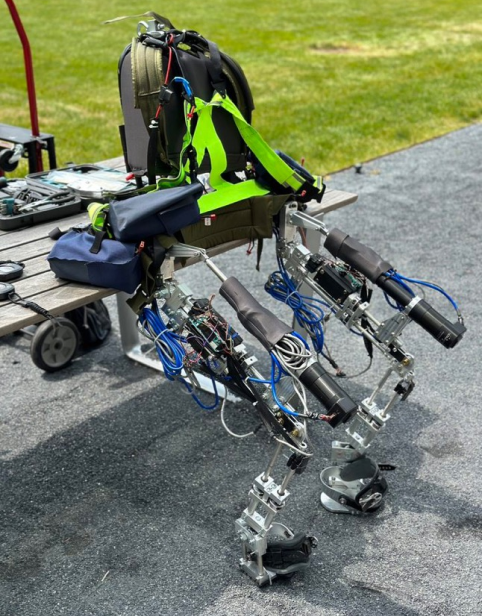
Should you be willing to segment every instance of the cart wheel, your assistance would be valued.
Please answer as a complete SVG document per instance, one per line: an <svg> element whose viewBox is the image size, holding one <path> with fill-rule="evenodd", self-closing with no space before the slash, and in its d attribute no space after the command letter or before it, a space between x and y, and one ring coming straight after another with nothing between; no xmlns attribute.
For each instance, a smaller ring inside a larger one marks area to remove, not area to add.
<svg viewBox="0 0 482 616"><path fill-rule="evenodd" d="M63 317L58 317L55 322L47 321L40 325L34 335L31 345L31 357L34 364L39 368L47 372L55 372L69 365L74 357L78 348L80 336L77 328L70 320Z"/></svg>
<svg viewBox="0 0 482 616"><path fill-rule="evenodd" d="M18 159L15 163L10 163L11 157L15 155L14 151L10 149L5 149L0 151L0 169L5 172L11 173L17 168L18 164Z"/></svg>

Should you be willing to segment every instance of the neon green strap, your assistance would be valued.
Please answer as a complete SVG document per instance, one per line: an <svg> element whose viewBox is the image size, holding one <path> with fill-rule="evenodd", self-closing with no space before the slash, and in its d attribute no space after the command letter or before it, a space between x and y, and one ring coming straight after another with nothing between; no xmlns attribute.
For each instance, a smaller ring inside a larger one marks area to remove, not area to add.
<svg viewBox="0 0 482 616"><path fill-rule="evenodd" d="M262 187L254 180L249 180L235 184L228 182L222 178L222 173L226 171L227 165L227 159L223 144L216 132L213 122L212 113L215 107L221 107L231 114L238 130L246 144L274 179L283 186L292 188L295 193L303 186L304 180L278 156L259 134L244 118L233 102L227 96L223 98L217 91L209 103L195 97L195 106L198 119L192 142L197 154L198 167L202 162L207 152L209 153L211 168L209 179L210 184L214 191L202 196L198 203L202 214L254 196L260 196L268 194L269 190Z"/></svg>
<svg viewBox="0 0 482 616"><path fill-rule="evenodd" d="M224 98L216 92L211 101L207 103L198 98L195 99L197 113L200 119L208 114L212 125L212 107L221 107L232 115L237 128L245 143L268 172L278 183L286 187L290 187L296 192L301 189L305 182L301 176L281 159L254 128L246 121L241 113L228 96ZM206 120L202 124L202 134L198 140L204 142L202 157L204 156L204 149L208 149L211 157L211 143L205 139L213 136L206 131ZM195 141L199 128L199 120L194 137ZM225 170L226 165L221 172Z"/></svg>
<svg viewBox="0 0 482 616"><path fill-rule="evenodd" d="M227 159L223 145L216 132L212 119L212 106L204 105L202 113L199 114L198 121L193 139L193 146L197 153L198 166L202 163L206 150L209 152L211 167L209 182L214 191L203 195L198 202L201 214L229 205L254 196L266 195L270 191L265 189L252 180L232 184L223 179L221 175L227 168Z"/></svg>
<svg viewBox="0 0 482 616"><path fill-rule="evenodd" d="M201 214L203 214L228 205L256 196L262 196L268 194L269 190L264 189L253 180L249 180L235 184L231 184L227 183L227 186L218 191L208 193L202 196L198 201Z"/></svg>
<svg viewBox="0 0 482 616"><path fill-rule="evenodd" d="M107 213L109 209L109 205L104 203L92 202L88 206L87 211L91 222L92 228L96 231L100 231L104 230Z"/></svg>
<svg viewBox="0 0 482 616"><path fill-rule="evenodd" d="M203 160L207 149L210 157L211 168L209 180L212 187L216 189L224 187L228 184L220 175L227 169L227 160L224 147L215 129L212 118L212 113L213 107L205 105L200 113L197 105L198 120L192 142L197 155L197 163L199 167Z"/></svg>

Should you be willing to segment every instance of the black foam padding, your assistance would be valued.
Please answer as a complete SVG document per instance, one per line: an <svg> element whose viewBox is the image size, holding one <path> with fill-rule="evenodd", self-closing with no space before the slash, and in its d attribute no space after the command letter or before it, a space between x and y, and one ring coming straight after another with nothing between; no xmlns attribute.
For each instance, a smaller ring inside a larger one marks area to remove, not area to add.
<svg viewBox="0 0 482 616"><path fill-rule="evenodd" d="M344 481L353 481L361 479L372 478L375 476L378 470L376 463L369 458L365 457L362 457L347 464L340 469L340 478Z"/></svg>
<svg viewBox="0 0 482 616"><path fill-rule="evenodd" d="M260 341L267 350L271 351L274 346L287 334L291 332L293 328L283 322L267 309L261 305L235 277L230 277L224 282L220 288L220 294L236 311L238 317L243 326Z"/></svg>
<svg viewBox="0 0 482 616"><path fill-rule="evenodd" d="M334 256L342 260L353 267L369 279L371 282L376 283L380 276L389 270L393 269L391 264L378 255L374 250L358 241L339 229L335 228L330 231L326 240L323 246Z"/></svg>

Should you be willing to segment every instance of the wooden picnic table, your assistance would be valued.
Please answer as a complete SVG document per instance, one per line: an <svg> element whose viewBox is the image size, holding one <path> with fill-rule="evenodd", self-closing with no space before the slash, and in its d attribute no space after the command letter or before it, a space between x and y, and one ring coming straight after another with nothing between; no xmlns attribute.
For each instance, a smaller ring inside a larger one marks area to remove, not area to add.
<svg viewBox="0 0 482 616"><path fill-rule="evenodd" d="M56 278L50 269L46 258L53 245L53 241L49 236L49 232L58 225L63 231L80 223L89 222L86 211L76 215L26 228L9 231L0 231L0 261L10 260L24 262L25 267L22 277L13 281L16 293L25 299L33 301L56 316L116 293L117 290L94 287ZM0 337L45 320L42 316L28 309L8 301L0 302ZM329 212L345 206L356 201L357 195L343 191L326 189L321 204L308 205L307 213L320 217ZM208 251L211 256L222 253L247 243L247 240L226 243Z"/></svg>

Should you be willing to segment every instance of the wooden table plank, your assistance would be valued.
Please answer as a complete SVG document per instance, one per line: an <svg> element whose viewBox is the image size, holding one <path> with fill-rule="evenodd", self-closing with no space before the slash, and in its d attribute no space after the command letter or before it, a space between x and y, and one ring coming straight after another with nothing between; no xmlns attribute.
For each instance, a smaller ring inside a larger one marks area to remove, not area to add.
<svg viewBox="0 0 482 616"><path fill-rule="evenodd" d="M27 299L31 297L54 289L59 286L63 286L69 283L69 281L55 277L52 272L49 270L29 278L24 279L22 278L13 281L15 292L23 298Z"/></svg>
<svg viewBox="0 0 482 616"><path fill-rule="evenodd" d="M46 258L47 253L45 253L24 261L25 268L23 271L22 277L16 281L12 281L15 285L22 280L32 277L45 272L50 272L49 264Z"/></svg>
<svg viewBox="0 0 482 616"><path fill-rule="evenodd" d="M26 260L42 255L47 255L53 247L55 242L48 237L17 246L13 246L5 250L0 251L0 260L11 260L23 262Z"/></svg>
<svg viewBox="0 0 482 616"><path fill-rule="evenodd" d="M312 216L316 216L321 214L325 214L355 202L358 198L356 194L327 188L320 204L315 201L309 202L307 205L306 213Z"/></svg>

